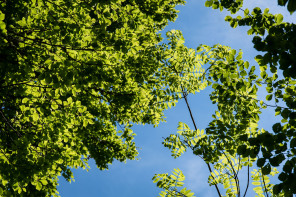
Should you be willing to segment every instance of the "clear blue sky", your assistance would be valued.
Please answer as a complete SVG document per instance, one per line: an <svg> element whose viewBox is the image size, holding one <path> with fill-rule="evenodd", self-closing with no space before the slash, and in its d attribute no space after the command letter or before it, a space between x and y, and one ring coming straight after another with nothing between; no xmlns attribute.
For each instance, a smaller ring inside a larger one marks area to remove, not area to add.
<svg viewBox="0 0 296 197"><path fill-rule="evenodd" d="M217 196L214 187L209 187L207 183L208 171L206 166L199 158L188 152L178 159L174 159L170 156L170 152L161 143L165 137L175 133L179 121L184 122L192 126L186 106L184 102L180 101L175 108L170 109L165 112L167 123L161 123L156 129L149 125L143 126L135 126L134 130L137 135L135 140L136 144L139 148L139 161L127 161L126 163L114 162L108 171L99 171L91 160L90 164L91 168L89 172L79 169L74 171L75 182L69 183L65 181L61 178L58 189L62 197L139 197L150 197L157 196L160 191L152 181L152 177L157 173L169 173L175 168L181 169L186 177L185 183L187 187L193 190L197 196ZM223 20L228 12L221 12L204 7L204 1L196 0L191 0L184 6L177 6L180 11L179 16L175 23L170 23L163 32L173 29L178 29L182 31L185 39L186 46L194 48L201 44L213 45L218 43L229 46L235 49L242 49L244 59L250 61L251 65L255 65L253 59L258 53L252 47L252 38L246 34L247 28L239 28L233 29ZM189 97L189 101L192 107L195 118L200 129L204 129L211 120L211 116L215 109L215 106L211 104L208 94L210 90L206 90L198 94ZM285 10L276 6L276 0L245 0L246 7L252 8L258 6L262 8L269 7L272 13L285 13L284 20L293 20ZM266 130L270 129L274 113L270 110L264 113L260 123ZM254 196L253 192L249 190L249 196Z"/></svg>

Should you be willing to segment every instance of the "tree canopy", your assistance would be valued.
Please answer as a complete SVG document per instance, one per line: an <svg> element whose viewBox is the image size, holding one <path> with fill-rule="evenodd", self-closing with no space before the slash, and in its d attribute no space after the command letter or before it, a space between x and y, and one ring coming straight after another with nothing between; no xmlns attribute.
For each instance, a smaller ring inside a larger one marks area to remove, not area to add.
<svg viewBox="0 0 296 197"><path fill-rule="evenodd" d="M76 1L62 0L21 0L1 1L0 8L0 106L0 196L57 196L58 177L62 175L68 182L73 179L71 168L88 168L88 159L94 159L99 169L106 169L114 160L123 161L136 158L138 153L134 141L133 124L157 124L164 119L163 111L176 104L179 99L185 100L194 128L190 128L188 124L180 122L176 133L165 138L163 144L172 151L172 157L178 157L188 149L205 162L209 170L209 184L215 186L218 196L246 196L251 181L258 196L270 195L289 196L296 193L296 91L295 87L296 81L296 48L295 24L284 22L282 14L271 14L268 9L263 11L257 7L250 11L243 7L243 0L206 0L205 6L229 11L232 15L225 18L231 27L250 26L248 34L253 36L254 48L262 53L255 58L259 66L250 66L248 62L243 60L242 53L218 44L213 46L201 45L194 50L185 46L182 34L178 29L167 32L168 43L162 43L161 30L177 17L176 5L185 3L185 0L107 0L103 1L87 0ZM207 87L211 88L210 100L218 106L207 128L201 131L196 124L187 98L188 94L199 92ZM183 186L184 176L181 170L175 168L173 175L163 174L154 175L153 179L162 190L161 196L193 196L193 192L186 188L178 189ZM267 108L272 108L281 118L281 122L274 122L271 132L257 126L261 112ZM244 167L247 172L248 180L246 190L242 190L238 174ZM292 14L296 9L295 0L278 0L279 5L287 5L287 10ZM269 177L279 174L277 184L270 183ZM258 93L266 89L266 99L258 99ZM226 191L221 191L221 183Z"/></svg>
<svg viewBox="0 0 296 197"><path fill-rule="evenodd" d="M177 15L174 7L178 4L183 4L184 0L122 0L102 1L90 0L76 1L62 0L56 1L47 0L1 1L0 8L0 71L1 75L0 90L0 128L0 196L54 196L58 194L56 187L58 178L61 175L70 181L73 177L70 167L88 168L88 158L94 158L99 169L106 169L114 159L121 161L135 159L137 152L133 139L134 134L130 127L134 123L147 124L156 124L163 119L163 110L177 101L178 96L167 88L167 78L170 74L163 70L162 57L161 37L158 32L170 21L174 21Z"/></svg>

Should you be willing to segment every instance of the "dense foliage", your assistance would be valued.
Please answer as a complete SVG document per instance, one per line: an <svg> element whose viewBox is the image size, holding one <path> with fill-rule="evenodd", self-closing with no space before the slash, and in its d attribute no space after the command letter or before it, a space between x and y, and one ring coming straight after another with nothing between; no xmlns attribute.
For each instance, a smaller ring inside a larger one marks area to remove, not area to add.
<svg viewBox="0 0 296 197"><path fill-rule="evenodd" d="M0 3L0 128L0 196L56 196L58 193L56 189L58 176L63 175L69 182L73 178L71 167L88 168L88 158L94 158L99 169L106 169L114 159L121 161L136 158L137 152L133 139L134 134L130 127L134 123L149 123L155 125L163 119L163 110L177 101L178 95L169 89L167 79L170 73L162 69L163 47L158 44L162 39L158 32L170 21L175 21L177 11L173 8L178 4L183 4L184 0L114 0L110 1L86 0L77 1L63 0L8 0Z"/></svg>
<svg viewBox="0 0 296 197"><path fill-rule="evenodd" d="M248 62L242 61L242 52L236 53L236 51L224 46L217 45L212 47L202 45L196 49L198 61L206 69L198 78L213 89L210 98L217 107L212 120L204 131L197 128L187 98L188 93L186 85L179 84L183 91L183 95L190 113L192 122L195 128L191 129L186 123L179 123L177 134L173 134L165 139L164 145L170 149L173 157L178 157L188 149L195 155L199 157L207 164L209 171L209 184L215 186L218 196L246 196L251 182L255 186L254 190L258 196L291 196L296 193L296 79L296 27L294 23L284 23L282 14L271 14L268 9L262 11L257 7L250 13L248 9L244 9L242 0L231 1L225 0L206 0L205 6L221 10L226 9L232 14L243 14L235 17L228 16L224 19L234 28L238 26L249 26L248 35L254 35L253 40L254 48L262 53L254 58L259 65L250 67ZM183 184L184 176L178 169L173 175L163 174L155 175L153 179L157 186L164 189L160 196L192 196L193 194L187 188L179 189ZM276 116L280 116L280 122L272 122L272 132L262 128L258 128L258 122L262 111L267 108L273 108ZM296 9L295 0L279 1L279 5L285 5L288 1L287 8L291 15ZM247 181L246 186L241 186L238 174L245 167ZM257 98L258 89L263 92L265 88L266 99ZM270 183L269 177L278 174L278 182ZM180 61L180 65L191 65L193 62L187 61L186 64ZM185 55L179 52L180 56ZM198 92L199 87L195 87ZM219 185L223 186L224 190Z"/></svg>
<svg viewBox="0 0 296 197"><path fill-rule="evenodd" d="M226 9L232 14L243 14L235 17L228 16L224 19L233 27L250 26L248 34L253 36L254 48L262 53L255 58L258 63L259 70L242 59L242 53L221 45L210 46L202 45L195 50L185 47L181 31L171 31L167 33L169 44L160 44L162 38L157 32L165 27L169 21L174 21L177 16L176 5L184 4L184 0L83 0L79 1L59 0L9 0L0 3L0 129L0 196L57 196L57 182L60 174L69 181L73 178L71 167L88 168L88 158L94 158L99 169L106 169L114 159L121 161L137 158L137 150L133 140L134 134L131 128L133 123L157 125L163 118L163 110L173 105L181 98L185 99L194 126L192 130L186 123L179 123L178 131L165 139L164 145L170 149L173 157L178 157L188 149L207 164L209 171L209 184L215 186L218 196L243 196L247 194L250 182L255 186L254 191L260 196L268 195L290 196L296 193L296 58L296 41L295 24L284 22L281 14L272 14L266 9L254 8L251 13L248 9L243 9L243 0L207 0L205 6L221 10ZM187 95L202 90L208 86L213 90L209 98L218 106L206 130L199 130L192 115ZM195 194L185 188L179 190L185 178L180 170L176 169L172 175L164 174L155 175L153 179L163 190L160 196L191 196ZM275 115L281 116L281 122L272 124L273 132L257 127L261 112L268 107L275 109ZM238 174L245 167L248 179L246 189L242 191ZM296 9L295 0L278 0L279 5L287 5L287 10L292 14ZM279 181L277 185L269 183L269 177L278 174ZM264 88L266 92L266 99L260 100L256 94ZM221 190L220 184L224 186L225 192Z"/></svg>

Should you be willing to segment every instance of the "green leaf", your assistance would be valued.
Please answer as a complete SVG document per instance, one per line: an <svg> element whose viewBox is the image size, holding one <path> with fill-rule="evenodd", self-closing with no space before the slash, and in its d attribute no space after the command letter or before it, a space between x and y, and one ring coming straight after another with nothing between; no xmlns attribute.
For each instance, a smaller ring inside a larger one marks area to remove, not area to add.
<svg viewBox="0 0 296 197"><path fill-rule="evenodd" d="M278 0L278 4L282 6L285 6L288 1L289 0Z"/></svg>
<svg viewBox="0 0 296 197"><path fill-rule="evenodd" d="M42 188L42 184L39 182L37 182L36 187L36 188L39 192Z"/></svg>
<svg viewBox="0 0 296 197"><path fill-rule="evenodd" d="M266 96L266 100L268 101L272 100L273 95L271 94L270 94Z"/></svg>
<svg viewBox="0 0 296 197"><path fill-rule="evenodd" d="M266 79L268 75L267 74L265 71L262 71L260 74L263 79ZM259 62L259 64L260 64L260 63Z"/></svg>
<svg viewBox="0 0 296 197"><path fill-rule="evenodd" d="M240 145L237 150L237 152L240 156L241 155L245 154L247 147L246 145Z"/></svg>
<svg viewBox="0 0 296 197"><path fill-rule="evenodd" d="M281 132L282 128L281 123L277 123L273 125L272 128L275 133L277 133Z"/></svg>
<svg viewBox="0 0 296 197"><path fill-rule="evenodd" d="M6 28L6 24L4 22L0 21L0 30L1 30L6 33L7 32Z"/></svg>
<svg viewBox="0 0 296 197"><path fill-rule="evenodd" d="M39 117L38 113L34 113L33 116L33 121L38 121Z"/></svg>
<svg viewBox="0 0 296 197"><path fill-rule="evenodd" d="M67 103L70 104L73 102L72 97L68 97L70 98L67 98Z"/></svg>
<svg viewBox="0 0 296 197"><path fill-rule="evenodd" d="M48 181L44 179L43 179L39 181L43 184L41 185L47 185L48 183Z"/></svg>
<svg viewBox="0 0 296 197"><path fill-rule="evenodd" d="M51 108L54 110L58 109L58 105L57 104L53 104L52 103Z"/></svg>
<svg viewBox="0 0 296 197"><path fill-rule="evenodd" d="M284 119L288 119L291 112L289 109L285 108L286 109L282 110L281 115Z"/></svg>
<svg viewBox="0 0 296 197"><path fill-rule="evenodd" d="M288 177L289 176L285 173L283 172L281 173L280 173L278 178L279 178L280 181L285 181Z"/></svg>
<svg viewBox="0 0 296 197"><path fill-rule="evenodd" d="M23 99L22 102L23 103L25 104L26 103L30 100L26 97L26 98Z"/></svg>
<svg viewBox="0 0 296 197"><path fill-rule="evenodd" d="M243 77L247 75L247 72L244 70L240 72L240 75Z"/></svg>
<svg viewBox="0 0 296 197"><path fill-rule="evenodd" d="M5 33L7 33L6 26L5 21L4 23L5 15L4 13L0 11L0 30L1 30Z"/></svg>
<svg viewBox="0 0 296 197"><path fill-rule="evenodd" d="M295 12L296 8L296 1L294 0L289 0L288 3L287 8L288 10L291 14Z"/></svg>
<svg viewBox="0 0 296 197"><path fill-rule="evenodd" d="M273 87L266 87L267 94L268 93L272 93L273 91Z"/></svg>
<svg viewBox="0 0 296 197"><path fill-rule="evenodd" d="M270 164L266 164L262 169L262 173L263 175L267 175L270 174L271 170L271 168Z"/></svg>
<svg viewBox="0 0 296 197"><path fill-rule="evenodd" d="M261 185L261 182L255 181L253 181L252 184L256 186L257 185ZM258 188L258 187L257 186L257 188ZM254 188L254 190L255 190L255 189Z"/></svg>
<svg viewBox="0 0 296 197"><path fill-rule="evenodd" d="M52 80L51 76L46 76L45 79L46 84L50 84L52 81Z"/></svg>
<svg viewBox="0 0 296 197"><path fill-rule="evenodd" d="M291 172L293 168L293 163L289 160L287 161L286 162L283 167L284 172L291 173Z"/></svg>
<svg viewBox="0 0 296 197"><path fill-rule="evenodd" d="M276 16L276 20L277 24L278 24L282 23L283 19L283 15L281 14L276 14L278 15L274 15Z"/></svg>
<svg viewBox="0 0 296 197"><path fill-rule="evenodd" d="M249 62L246 61L244 64L244 68L247 69L249 68Z"/></svg>
<svg viewBox="0 0 296 197"><path fill-rule="evenodd" d="M258 194L259 194L263 193L262 188L263 187L255 187L253 190ZM259 183L261 184L260 181ZM257 181L256 183L258 183Z"/></svg>
<svg viewBox="0 0 296 197"><path fill-rule="evenodd" d="M273 189L273 193L276 195L278 195L281 191L281 185L277 184L278 185L274 185Z"/></svg>
<svg viewBox="0 0 296 197"><path fill-rule="evenodd" d="M0 21L3 21L5 18L5 14L4 13L0 11Z"/></svg>
<svg viewBox="0 0 296 197"><path fill-rule="evenodd" d="M296 146L296 137L294 137L290 142L290 148L295 148Z"/></svg>
<svg viewBox="0 0 296 197"><path fill-rule="evenodd" d="M260 167L264 166L266 159L264 158L259 158L257 161L257 166Z"/></svg>
<svg viewBox="0 0 296 197"><path fill-rule="evenodd" d="M206 8L207 7L211 7L213 3L213 1L209 0L207 0L205 3Z"/></svg>

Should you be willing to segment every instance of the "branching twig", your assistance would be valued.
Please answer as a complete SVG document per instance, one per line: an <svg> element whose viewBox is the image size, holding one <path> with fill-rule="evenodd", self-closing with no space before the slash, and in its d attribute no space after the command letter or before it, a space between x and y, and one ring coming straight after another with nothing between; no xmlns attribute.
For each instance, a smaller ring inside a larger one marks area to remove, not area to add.
<svg viewBox="0 0 296 197"><path fill-rule="evenodd" d="M236 172L233 166L231 161L223 151L222 152L226 158L232 169L234 174L235 184L236 182L236 187L238 192L238 196L240 196L240 191L239 180Z"/></svg>
<svg viewBox="0 0 296 197"><path fill-rule="evenodd" d="M182 85L183 84L180 84L183 96L185 100L188 110L190 114L191 119L194 125L195 130L197 130L197 128L194 117L193 116L190 106L187 99L187 95ZM219 189L216 182L215 184L214 182L214 185L219 196L219 197L223 197L222 196ZM210 164L206 162L206 164L209 170L212 177L215 178L212 175L212 170ZM175 67L174 65L173 69L177 75L181 75L180 74Z"/></svg>
<svg viewBox="0 0 296 197"><path fill-rule="evenodd" d="M191 117L191 119L194 125L195 129L196 131L197 129L197 128L194 117L193 117L190 106L187 99L187 95L185 94L184 89L181 84L181 88L183 92L183 96L185 100L187 107ZM217 185L217 183L214 183L216 190L219 196L219 197L223 197L222 196L219 189ZM211 174L212 177L212 170L210 164L206 162L208 168Z"/></svg>

